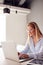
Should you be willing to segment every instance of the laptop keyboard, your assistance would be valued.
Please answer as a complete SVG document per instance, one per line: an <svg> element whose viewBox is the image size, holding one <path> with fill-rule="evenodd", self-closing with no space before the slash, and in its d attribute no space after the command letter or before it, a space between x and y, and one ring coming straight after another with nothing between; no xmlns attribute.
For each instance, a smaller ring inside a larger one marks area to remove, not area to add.
<svg viewBox="0 0 43 65"><path fill-rule="evenodd" d="M32 60L30 63L39 64L43 64L43 60L37 59Z"/></svg>

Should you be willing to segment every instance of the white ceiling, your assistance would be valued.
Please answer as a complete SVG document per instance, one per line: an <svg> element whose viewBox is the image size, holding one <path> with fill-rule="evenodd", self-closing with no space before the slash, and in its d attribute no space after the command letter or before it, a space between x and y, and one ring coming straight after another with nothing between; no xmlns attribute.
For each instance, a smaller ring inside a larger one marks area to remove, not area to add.
<svg viewBox="0 0 43 65"><path fill-rule="evenodd" d="M20 8L11 6L12 7L4 5L3 4L4 0L0 0L0 13L3 13L3 8L7 7L10 8L11 11L16 11L17 10L19 12L28 13L26 14L30 13L30 9L26 9L22 8L24 9ZM23 3L23 0L21 0L21 3ZM25 1L26 0L24 0L24 1Z"/></svg>
<svg viewBox="0 0 43 65"><path fill-rule="evenodd" d="M13 14L16 10L18 13L22 13L29 14L31 12L30 9L26 9L17 7L10 6L6 5L8 6L1 4L0 5L0 13L3 13L3 9L7 7L7 9L8 7Z"/></svg>

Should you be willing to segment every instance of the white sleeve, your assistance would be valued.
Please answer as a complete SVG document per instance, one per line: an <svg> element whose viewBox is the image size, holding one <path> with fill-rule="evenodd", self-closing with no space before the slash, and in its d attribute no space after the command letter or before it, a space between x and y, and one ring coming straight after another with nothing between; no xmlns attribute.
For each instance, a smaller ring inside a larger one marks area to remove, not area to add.
<svg viewBox="0 0 43 65"><path fill-rule="evenodd" d="M29 44L28 38L25 46L25 47L23 51L21 51L21 53L26 54L29 50L29 46L28 42Z"/></svg>

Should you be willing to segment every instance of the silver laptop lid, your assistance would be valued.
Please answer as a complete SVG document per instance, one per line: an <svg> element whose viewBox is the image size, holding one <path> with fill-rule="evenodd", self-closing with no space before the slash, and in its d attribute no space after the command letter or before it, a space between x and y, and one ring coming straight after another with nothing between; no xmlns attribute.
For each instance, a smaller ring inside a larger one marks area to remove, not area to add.
<svg viewBox="0 0 43 65"><path fill-rule="evenodd" d="M19 60L16 48L16 43L13 41L4 41L6 42L2 42L2 47L4 52L5 58L6 58L17 61L18 63L19 61Z"/></svg>

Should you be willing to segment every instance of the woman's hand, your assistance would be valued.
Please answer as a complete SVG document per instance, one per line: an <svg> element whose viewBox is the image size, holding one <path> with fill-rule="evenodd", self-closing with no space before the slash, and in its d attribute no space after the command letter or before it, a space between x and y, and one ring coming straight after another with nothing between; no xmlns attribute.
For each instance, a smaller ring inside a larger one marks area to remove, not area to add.
<svg viewBox="0 0 43 65"><path fill-rule="evenodd" d="M21 59L28 59L30 57L26 54L21 54L20 52L19 57Z"/></svg>

